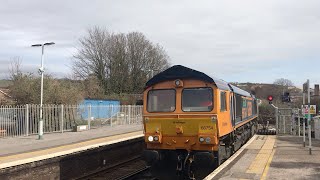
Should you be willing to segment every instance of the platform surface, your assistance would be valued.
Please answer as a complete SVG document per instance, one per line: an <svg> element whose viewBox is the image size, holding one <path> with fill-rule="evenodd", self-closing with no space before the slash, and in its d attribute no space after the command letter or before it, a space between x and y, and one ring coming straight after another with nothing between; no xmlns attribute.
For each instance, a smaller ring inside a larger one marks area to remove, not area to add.
<svg viewBox="0 0 320 180"><path fill-rule="evenodd" d="M275 146L275 153L272 159L268 173L266 179L308 179L320 180L320 141L318 140L312 139L312 154L309 156L308 139L306 139L306 147L303 147L303 141L302 137L290 136L278 136Z"/></svg>
<svg viewBox="0 0 320 180"><path fill-rule="evenodd" d="M320 141L313 139L312 155L309 155L309 147L303 147L303 141L302 137L292 136L281 136L255 135L241 151L242 152L236 154L236 156L230 157L234 160L224 163L206 178L210 179L237 180L244 179L314 179L320 179Z"/></svg>
<svg viewBox="0 0 320 180"><path fill-rule="evenodd" d="M12 138L0 138L0 169L40 160L46 159L69 154L88 149L110 144L143 136L142 129L142 125L124 125L122 126L108 127L104 127L96 129L92 129L88 131L76 132L69 132L48 134L44 134L43 140L37 140L37 136L20 137Z"/></svg>

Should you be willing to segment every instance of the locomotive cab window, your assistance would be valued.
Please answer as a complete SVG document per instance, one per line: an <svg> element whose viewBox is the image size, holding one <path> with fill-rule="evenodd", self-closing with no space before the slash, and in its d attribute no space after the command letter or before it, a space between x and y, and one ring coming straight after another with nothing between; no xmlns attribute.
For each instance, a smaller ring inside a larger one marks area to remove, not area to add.
<svg viewBox="0 0 320 180"><path fill-rule="evenodd" d="M227 110L226 103L226 92L220 92L220 111L226 111Z"/></svg>
<svg viewBox="0 0 320 180"><path fill-rule="evenodd" d="M212 88L187 88L182 90L182 110L186 112L207 112L212 111L213 107L213 97Z"/></svg>
<svg viewBox="0 0 320 180"><path fill-rule="evenodd" d="M147 107L147 111L150 112L171 112L175 111L176 107L176 93L174 89L159 89L157 90L151 90L148 92Z"/></svg>

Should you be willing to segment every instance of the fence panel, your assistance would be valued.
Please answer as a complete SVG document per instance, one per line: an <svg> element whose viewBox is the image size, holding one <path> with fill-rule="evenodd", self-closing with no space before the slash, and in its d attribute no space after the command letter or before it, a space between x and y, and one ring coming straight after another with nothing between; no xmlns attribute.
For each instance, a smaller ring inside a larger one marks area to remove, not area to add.
<svg viewBox="0 0 320 180"><path fill-rule="evenodd" d="M279 108L278 119L278 133L281 134L286 134L297 135L299 131L299 123L298 118L294 118L300 114L298 113L293 113L297 110L296 109L286 108ZM299 110L298 111L299 113Z"/></svg>
<svg viewBox="0 0 320 180"><path fill-rule="evenodd" d="M109 126L142 124L142 106L130 105L109 105L91 106L90 104L86 105L51 105L47 104L42 107L43 109L44 133L71 131L75 125L87 125L92 129L105 126ZM40 105L34 104L29 105L17 106L0 106L0 137L8 137L25 136L38 134L39 129Z"/></svg>
<svg viewBox="0 0 320 180"><path fill-rule="evenodd" d="M64 108L64 123L63 128L64 126L64 131L69 131L73 129L73 126L77 125L77 124L83 120L81 117L80 110L80 106L76 105L65 105Z"/></svg>
<svg viewBox="0 0 320 180"><path fill-rule="evenodd" d="M278 117L278 133L281 134L287 134L288 131L286 130L290 129L286 126L290 123L286 122L289 120L287 119L291 119L291 109L281 108L277 109L279 110ZM290 114L289 112L290 110Z"/></svg>
<svg viewBox="0 0 320 180"><path fill-rule="evenodd" d="M26 134L27 133L26 129L25 118L25 106L1 106L0 109L0 137L4 137L11 136L13 137L18 136L22 136Z"/></svg>

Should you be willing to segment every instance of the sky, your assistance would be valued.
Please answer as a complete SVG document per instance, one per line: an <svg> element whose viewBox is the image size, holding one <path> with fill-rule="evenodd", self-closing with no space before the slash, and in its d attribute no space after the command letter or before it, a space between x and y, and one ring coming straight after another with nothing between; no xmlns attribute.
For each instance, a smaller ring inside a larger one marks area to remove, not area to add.
<svg viewBox="0 0 320 180"><path fill-rule="evenodd" d="M22 58L22 67L25 72L36 72L40 65L41 47L29 47L35 43L55 42L56 45L45 47L45 64L46 72L58 77L69 77L72 73L71 68L72 55L76 53L79 46L78 39L86 35L87 30L95 25L116 33L138 31L144 33L149 40L162 46L170 57L171 65L180 64L201 71L209 75L231 82L246 82L273 83L275 79L284 78L291 80L296 86L300 86L308 79L313 83L320 83L320 32L320 1L316 0L303 1L299 0L268 0L262 1L250 0L203 0L199 1L177 0L112 0L79 0L75 1L65 0L46 1L38 0L19 1L15 0L2 0L0 8L0 78L8 78L8 68L14 56Z"/></svg>

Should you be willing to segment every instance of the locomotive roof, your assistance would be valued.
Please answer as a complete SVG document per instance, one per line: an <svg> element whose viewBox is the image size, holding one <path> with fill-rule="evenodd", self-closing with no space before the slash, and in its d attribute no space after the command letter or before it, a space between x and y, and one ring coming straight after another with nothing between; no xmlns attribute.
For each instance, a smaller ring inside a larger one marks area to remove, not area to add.
<svg viewBox="0 0 320 180"><path fill-rule="evenodd" d="M248 92L237 87L231 84L230 85L229 83L230 87L234 93L249 97L251 97L256 98Z"/></svg>
<svg viewBox="0 0 320 180"><path fill-rule="evenodd" d="M165 81L169 80L184 79L194 79L204 81L210 83L214 83L219 89L232 91L238 94L251 97L251 94L243 90L224 81L213 77L211 77L204 73L181 65L175 65L160 73L156 75L152 78L146 83L146 87L149 87L155 84Z"/></svg>

